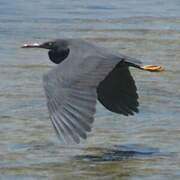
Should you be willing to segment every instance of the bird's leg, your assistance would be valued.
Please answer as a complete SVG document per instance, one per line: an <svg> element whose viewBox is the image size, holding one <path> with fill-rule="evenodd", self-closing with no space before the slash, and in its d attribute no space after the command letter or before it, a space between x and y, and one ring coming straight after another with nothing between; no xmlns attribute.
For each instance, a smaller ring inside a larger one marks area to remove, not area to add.
<svg viewBox="0 0 180 180"><path fill-rule="evenodd" d="M129 64L127 65L133 67L143 70L153 72L159 72L164 71L164 68L162 66L154 65L149 65L141 66L137 64L129 62L124 62L127 64Z"/></svg>
<svg viewBox="0 0 180 180"><path fill-rule="evenodd" d="M162 66L152 65L144 65L146 66L141 66L140 69L153 72L157 72L164 71L164 68Z"/></svg>

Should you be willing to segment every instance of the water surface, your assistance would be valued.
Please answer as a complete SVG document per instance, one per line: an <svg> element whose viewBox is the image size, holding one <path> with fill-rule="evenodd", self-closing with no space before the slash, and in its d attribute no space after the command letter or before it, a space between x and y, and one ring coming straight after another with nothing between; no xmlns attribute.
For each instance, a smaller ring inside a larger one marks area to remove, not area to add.
<svg viewBox="0 0 180 180"><path fill-rule="evenodd" d="M0 5L0 78L1 82L0 89L0 179L99 179L180 179L180 80L179 76L180 70L180 10L180 0L154 0L148 1L140 0L124 1L113 0L91 1L76 0L72 1L68 0L54 1L41 0L37 1L33 0L29 1L21 0L12 1L8 0L1 0ZM140 113L131 117L126 117L108 112L98 103L93 131L89 135L87 140L78 146L66 147L59 143L49 120L42 85L42 74L51 69L54 65L49 61L45 50L32 50L24 51L18 47L23 43L29 41L42 41L59 37L74 37L92 40L99 44L136 58L140 59L146 64L161 64L166 68L166 72L160 73L139 72L135 69L131 69L137 85L140 98Z"/></svg>

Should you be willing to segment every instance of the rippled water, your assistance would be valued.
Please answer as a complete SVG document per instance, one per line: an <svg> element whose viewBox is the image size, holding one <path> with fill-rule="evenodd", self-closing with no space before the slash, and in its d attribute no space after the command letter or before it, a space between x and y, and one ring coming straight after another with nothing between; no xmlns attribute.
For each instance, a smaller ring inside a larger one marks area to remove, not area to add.
<svg viewBox="0 0 180 180"><path fill-rule="evenodd" d="M0 179L99 179L180 179L180 71L180 0L153 0L149 1L141 0L122 1L114 0L91 1L75 0L56 0L52 1L42 0L33 0L29 1L21 0L12 1L8 0L0 0L0 7L0 102ZM87 140L78 146L67 147L60 144L57 139L48 117L42 84L42 74L53 67L47 56L47 52L42 50L32 50L24 51L18 47L23 43L29 41L42 41L58 37L75 37L93 40L99 44L140 59L146 64L161 64L166 68L166 72L158 73L141 72L132 68L132 73L136 81L140 98L140 113L131 117L126 117L108 112L98 103L94 127Z"/></svg>

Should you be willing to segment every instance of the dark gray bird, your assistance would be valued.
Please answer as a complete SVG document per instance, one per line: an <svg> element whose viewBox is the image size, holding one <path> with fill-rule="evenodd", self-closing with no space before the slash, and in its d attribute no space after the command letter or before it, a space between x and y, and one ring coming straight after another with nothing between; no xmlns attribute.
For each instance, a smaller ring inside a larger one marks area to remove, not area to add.
<svg viewBox="0 0 180 180"><path fill-rule="evenodd" d="M47 104L50 115L50 118L57 134L59 138L63 139L66 142L73 142L80 143L80 138L87 139L87 132L91 131L92 124L94 120L94 115L96 111L95 107L97 99L99 100L101 104L109 110L115 113L126 115L126 116L135 114L133 113L138 111L138 99L137 88L128 68L130 66L143 70L154 71L161 71L163 67L153 65L141 66L141 62L133 58L117 53L105 48L99 47L92 43L78 39L59 39L47 42L40 44L36 43L32 44L24 44L22 48L44 48L49 50L48 54L51 61L59 65L43 76L43 81L45 92L47 99Z"/></svg>

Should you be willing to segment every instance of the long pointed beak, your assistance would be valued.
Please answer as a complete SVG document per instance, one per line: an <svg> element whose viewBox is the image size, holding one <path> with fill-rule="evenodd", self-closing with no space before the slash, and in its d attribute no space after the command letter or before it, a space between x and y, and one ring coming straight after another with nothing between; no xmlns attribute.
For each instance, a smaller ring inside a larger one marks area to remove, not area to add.
<svg viewBox="0 0 180 180"><path fill-rule="evenodd" d="M22 46L20 47L23 48L41 48L42 46L42 44L36 43L31 43L33 44L29 43L31 44L25 44Z"/></svg>

